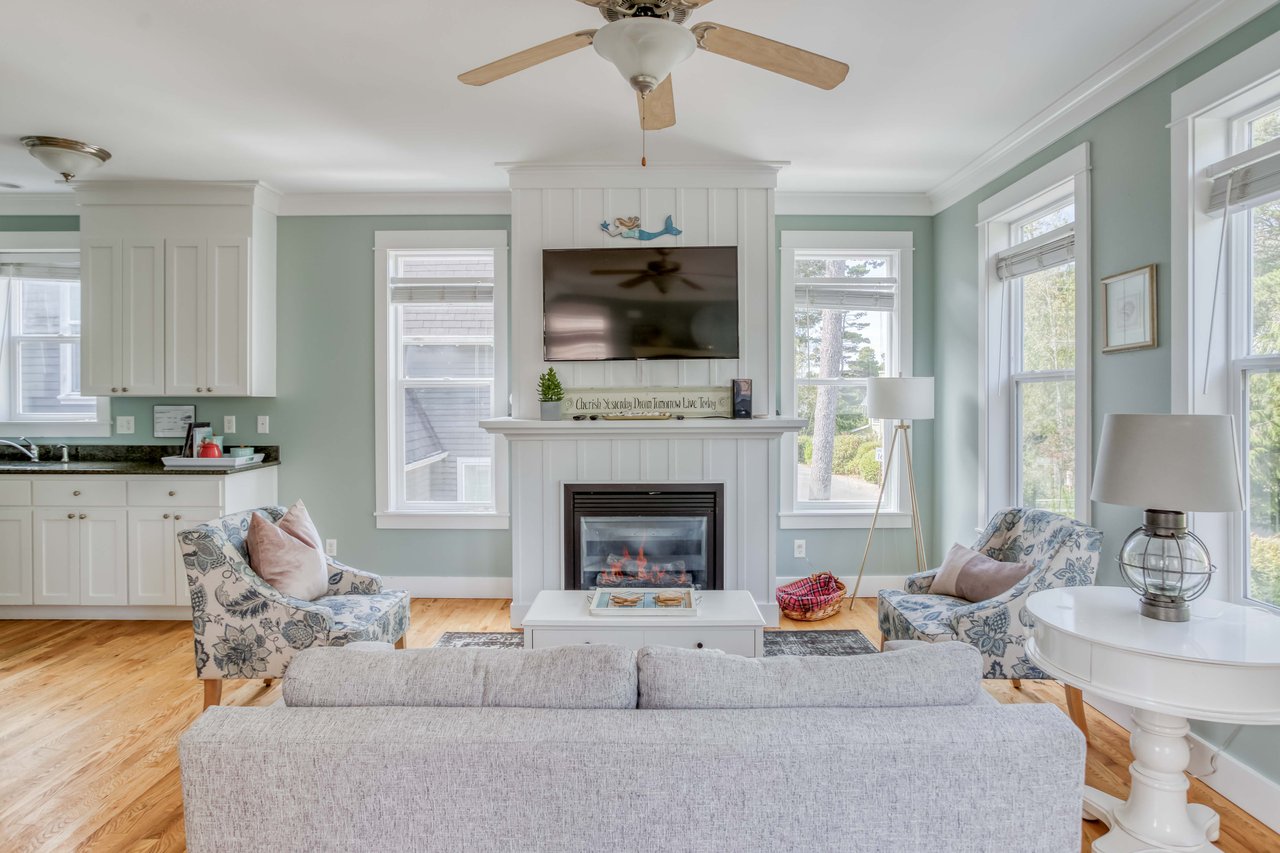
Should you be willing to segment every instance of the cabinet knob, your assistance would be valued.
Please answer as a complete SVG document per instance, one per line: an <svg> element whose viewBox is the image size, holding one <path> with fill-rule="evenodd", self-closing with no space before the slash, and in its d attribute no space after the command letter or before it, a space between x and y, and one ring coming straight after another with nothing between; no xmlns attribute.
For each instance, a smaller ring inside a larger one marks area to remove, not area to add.
<svg viewBox="0 0 1280 853"><path fill-rule="evenodd" d="M74 519L76 518L76 514L74 513L68 513L67 516L68 519Z"/></svg>
<svg viewBox="0 0 1280 853"><path fill-rule="evenodd" d="M701 642L697 642L699 643L696 643L696 648L699 649L703 649L705 645Z"/></svg>
<svg viewBox="0 0 1280 853"><path fill-rule="evenodd" d="M175 490L169 490L168 492L168 496L172 497L177 495Z"/></svg>
<svg viewBox="0 0 1280 853"><path fill-rule="evenodd" d="M112 387L111 390L112 393L119 393L119 389L116 387Z"/></svg>
<svg viewBox="0 0 1280 853"><path fill-rule="evenodd" d="M127 392L130 390L126 387L122 387L121 390L123 392Z"/></svg>
<svg viewBox="0 0 1280 853"><path fill-rule="evenodd" d="M182 519L182 515L178 514L174 515L174 520L180 520Z"/></svg>
<svg viewBox="0 0 1280 853"><path fill-rule="evenodd" d="M79 519L83 519L87 518L87 514L81 513L78 517Z"/></svg>
<svg viewBox="0 0 1280 853"><path fill-rule="evenodd" d="M73 496L77 496L77 497L81 495L81 491L79 490L74 490L73 492Z"/></svg>
<svg viewBox="0 0 1280 853"><path fill-rule="evenodd" d="M170 518L170 514L168 513L164 513L163 515L163 519L168 519Z"/></svg>

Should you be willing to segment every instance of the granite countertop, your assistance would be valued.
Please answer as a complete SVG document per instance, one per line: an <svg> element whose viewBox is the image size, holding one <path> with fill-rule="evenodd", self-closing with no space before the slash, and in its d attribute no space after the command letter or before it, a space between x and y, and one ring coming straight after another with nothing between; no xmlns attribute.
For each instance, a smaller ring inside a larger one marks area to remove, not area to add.
<svg viewBox="0 0 1280 853"><path fill-rule="evenodd" d="M69 462L61 463L61 452L56 446L37 443L41 449L41 460L33 463L21 453L5 445L0 445L0 475L38 476L51 475L142 475L221 476L280 465L279 448L275 446L257 447L255 451L266 455L263 462L231 469L187 468L166 468L161 461L162 457L179 455L181 446L145 445L70 445L68 449Z"/></svg>

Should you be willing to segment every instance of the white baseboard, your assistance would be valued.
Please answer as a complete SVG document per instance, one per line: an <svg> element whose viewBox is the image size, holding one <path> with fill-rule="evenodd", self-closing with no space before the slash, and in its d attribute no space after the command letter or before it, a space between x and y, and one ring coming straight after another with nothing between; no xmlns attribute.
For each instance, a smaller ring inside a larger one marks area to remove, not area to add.
<svg viewBox="0 0 1280 853"><path fill-rule="evenodd" d="M1220 752L1216 760L1216 772L1199 780L1274 831L1280 833L1280 783L1267 778L1226 752ZM1092 706L1126 730L1132 730L1131 707L1099 697L1085 691L1084 698ZM1193 733L1188 736L1191 752L1191 769L1199 773L1209 773L1210 759L1216 747Z"/></svg>
<svg viewBox="0 0 1280 853"><path fill-rule="evenodd" d="M905 576L893 575L863 575L859 589L859 598L875 598L879 590L884 589L904 590ZM851 594L857 580L856 573L846 576L839 576L844 583ZM781 586L799 579L798 577L777 577L777 585Z"/></svg>
<svg viewBox="0 0 1280 853"><path fill-rule="evenodd" d="M453 598L508 599L512 597L512 579L507 577L427 576L384 576L382 578L384 588L407 590L413 598Z"/></svg>
<svg viewBox="0 0 1280 853"><path fill-rule="evenodd" d="M191 621L192 611L190 605L174 606L124 606L36 605L0 605L0 620L98 620L153 621Z"/></svg>

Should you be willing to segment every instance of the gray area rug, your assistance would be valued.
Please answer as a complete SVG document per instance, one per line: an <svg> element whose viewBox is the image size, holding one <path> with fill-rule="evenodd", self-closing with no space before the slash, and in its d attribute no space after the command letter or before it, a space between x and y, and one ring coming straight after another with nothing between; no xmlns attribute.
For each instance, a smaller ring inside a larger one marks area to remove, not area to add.
<svg viewBox="0 0 1280 853"><path fill-rule="evenodd" d="M816 630L812 631L766 631L764 637L765 656L842 656L875 653L879 650L859 630ZM445 632L436 643L434 647L523 648L523 634L515 632Z"/></svg>

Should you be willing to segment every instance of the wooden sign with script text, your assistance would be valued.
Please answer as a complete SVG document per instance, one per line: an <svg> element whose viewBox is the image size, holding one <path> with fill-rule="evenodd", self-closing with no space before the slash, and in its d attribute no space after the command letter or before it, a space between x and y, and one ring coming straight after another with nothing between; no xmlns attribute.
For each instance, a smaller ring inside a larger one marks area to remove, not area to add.
<svg viewBox="0 0 1280 853"><path fill-rule="evenodd" d="M729 386L716 387L700 387L592 388L566 388L563 403L563 416L568 418L578 415L657 413L681 414L687 417L732 417L732 403Z"/></svg>

